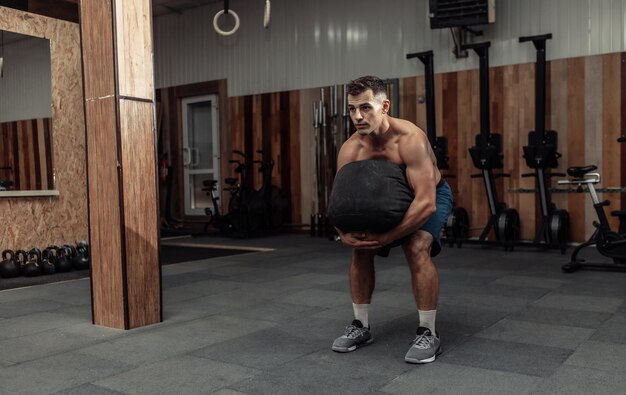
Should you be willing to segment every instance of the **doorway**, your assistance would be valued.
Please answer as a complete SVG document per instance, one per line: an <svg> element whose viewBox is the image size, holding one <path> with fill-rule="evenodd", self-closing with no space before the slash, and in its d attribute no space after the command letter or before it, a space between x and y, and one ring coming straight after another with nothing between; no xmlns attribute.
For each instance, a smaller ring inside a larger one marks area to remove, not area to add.
<svg viewBox="0 0 626 395"><path fill-rule="evenodd" d="M205 216L205 208L212 207L212 203L206 192L202 190L204 180L218 180L216 196L220 196L221 192L220 175L220 141L218 119L218 94L182 98L183 154L184 182L184 215L189 216Z"/></svg>

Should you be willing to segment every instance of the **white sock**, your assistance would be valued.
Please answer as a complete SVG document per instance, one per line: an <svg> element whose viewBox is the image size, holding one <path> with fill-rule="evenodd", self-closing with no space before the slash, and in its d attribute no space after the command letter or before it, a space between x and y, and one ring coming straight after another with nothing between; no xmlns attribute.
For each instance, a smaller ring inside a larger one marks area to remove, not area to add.
<svg viewBox="0 0 626 395"><path fill-rule="evenodd" d="M368 315L369 309L370 304L357 304L353 303L353 305L354 317L362 323L364 327L369 327Z"/></svg>
<svg viewBox="0 0 626 395"><path fill-rule="evenodd" d="M418 308L419 320L420 324L419 325L420 327L424 327L429 329L433 335L436 335L435 326L436 310L419 310Z"/></svg>

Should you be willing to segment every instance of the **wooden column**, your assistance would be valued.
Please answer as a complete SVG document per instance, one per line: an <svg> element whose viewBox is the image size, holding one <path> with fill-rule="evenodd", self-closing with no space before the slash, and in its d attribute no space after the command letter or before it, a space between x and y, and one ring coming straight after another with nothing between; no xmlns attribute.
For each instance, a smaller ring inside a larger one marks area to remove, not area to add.
<svg viewBox="0 0 626 395"><path fill-rule="evenodd" d="M94 324L117 328L129 329L162 321L161 276L159 257L158 214L156 175L156 151L151 24L152 19L150 0L80 0L80 11L85 100L90 241L92 258L91 284L93 320Z"/></svg>

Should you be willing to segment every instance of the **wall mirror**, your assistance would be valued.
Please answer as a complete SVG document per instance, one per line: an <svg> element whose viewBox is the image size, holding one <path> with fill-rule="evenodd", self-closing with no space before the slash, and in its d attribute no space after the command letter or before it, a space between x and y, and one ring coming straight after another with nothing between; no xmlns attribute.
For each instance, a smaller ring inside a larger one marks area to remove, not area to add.
<svg viewBox="0 0 626 395"><path fill-rule="evenodd" d="M54 190L54 172L52 152L52 106L50 40L1 30L0 32L0 191Z"/></svg>

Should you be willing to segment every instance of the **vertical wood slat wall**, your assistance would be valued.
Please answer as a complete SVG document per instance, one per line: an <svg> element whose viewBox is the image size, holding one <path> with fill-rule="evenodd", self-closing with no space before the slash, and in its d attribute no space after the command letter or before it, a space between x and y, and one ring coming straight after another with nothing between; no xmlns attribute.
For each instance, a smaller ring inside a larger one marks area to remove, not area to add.
<svg viewBox="0 0 626 395"><path fill-rule="evenodd" d="M53 178L51 132L52 118L40 118L36 119L0 123L0 172L0 180L12 181L14 190L43 190L54 189Z"/></svg>
<svg viewBox="0 0 626 395"><path fill-rule="evenodd" d="M548 62L546 97L546 127L559 133L559 151L563 155L555 172L564 172L569 166L596 164L603 177L601 187L626 187L626 144L617 145L616 140L622 133L622 126L626 120L626 111L621 109L626 94L626 53L616 53ZM314 133L308 115L312 100L317 100L319 89L304 90L235 97L229 99L228 121L230 132L227 138L233 148L258 157L255 150L262 149L277 162L272 179L274 184L283 188L290 198L291 219L294 223L307 221L311 199L309 187L312 169L308 152L313 142L309 137ZM522 224L522 239L533 240L540 210L535 193L512 193L512 189L535 189L535 178L520 176L531 172L522 156L522 147L527 144L528 132L534 129L534 63L490 68L490 125L492 133L499 133L503 135L504 172L512 174L510 178L498 178L496 182L499 199L520 212ZM479 76L478 69L435 75L437 133L448 138L450 173L457 177L448 179L458 205L468 210L474 237L478 235L487 221L488 208L482 179L469 177L478 171L474 168L468 151L480 129L479 108ZM571 240L584 242L593 232L594 213L588 195L553 193L551 197L556 206L569 211L571 219ZM399 107L400 117L407 119L426 129L426 105L417 99L425 95L424 76L400 79L399 103L391 103ZM604 193L599 197L611 201L610 211L626 207L626 194ZM231 152L222 150L222 177L234 176L231 165L226 162ZM250 185L259 189L262 181L260 173L253 171ZM611 226L617 226L617 219L610 218ZM559 187L554 177L552 187Z"/></svg>
<svg viewBox="0 0 626 395"><path fill-rule="evenodd" d="M84 76L85 80L85 108L87 132L88 186L92 267L92 299L94 324L127 329L160 322L162 317L159 251L158 240L158 219L156 173L156 139L154 125L154 98L152 82L151 42L150 33L151 14L149 1L111 0L83 0L80 5Z"/></svg>
<svg viewBox="0 0 626 395"><path fill-rule="evenodd" d="M298 91L290 91L230 98L229 103L230 112L229 117L231 132L230 138L232 150L239 150L255 160L260 160L261 156L256 150L263 150L263 160L273 159L275 163L272 175L272 184L282 189L289 201L289 215L286 222L299 222L301 217L301 201L300 174L301 168L299 151L300 143L300 96ZM262 176L256 164L250 171L250 186L258 190L262 185ZM234 168L230 165L222 169L222 177L235 177ZM231 153L222 151L222 154L230 157Z"/></svg>
<svg viewBox="0 0 626 395"><path fill-rule="evenodd" d="M568 166L596 165L602 176L601 187L613 187L626 186L625 144L618 145L616 141L621 134L625 117L622 101L625 87L624 53L609 54L559 60L548 62L547 103L546 125L559 133L559 150L563 155L555 172L565 172ZM527 133L534 129L534 63L490 68L491 131L503 135L504 172L512 174L510 178L497 178L499 199L519 211L522 223L522 239L533 239L539 207L535 194L514 193L510 190L535 187L534 178L522 178L520 174L530 172L522 156L522 146L527 145ZM489 217L482 179L470 179L470 173L476 173L467 150L474 142L474 136L479 133L479 102L478 70L471 70L437 75L435 90L438 103L437 132L449 140L450 172L457 177L449 179L457 205L468 209L473 235L477 236ZM558 207L568 210L571 220L571 238L576 241L586 240L593 231L594 212L589 197L585 194L567 194L553 193L552 199ZM420 127L425 128L425 104L418 103L417 97L425 95L422 76L402 79L400 85L400 116L415 122ZM617 193L601 193L600 200L608 199L611 203L609 210L624 208L624 195ZM617 227L617 219L611 217L611 226ZM559 187L553 179L553 187Z"/></svg>

